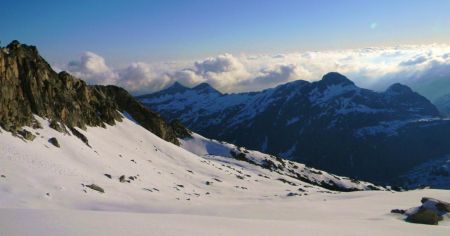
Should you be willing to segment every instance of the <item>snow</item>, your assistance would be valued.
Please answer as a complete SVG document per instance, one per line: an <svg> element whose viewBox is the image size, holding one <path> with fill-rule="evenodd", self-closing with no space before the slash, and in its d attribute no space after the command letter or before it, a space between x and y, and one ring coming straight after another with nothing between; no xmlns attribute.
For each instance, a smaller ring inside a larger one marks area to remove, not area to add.
<svg viewBox="0 0 450 236"><path fill-rule="evenodd" d="M238 111L232 118L226 120L227 123L225 125L230 127L236 124L243 122L243 120L249 120L264 110L273 102L273 98L270 97L275 91L275 89L268 89L258 93L249 93L227 94L223 95L218 93L199 93L194 90L189 90L169 95L167 94L152 98L144 98L140 100L143 104L147 104L152 107L156 111L168 111L183 112L183 116L179 118L183 123L190 123L188 121L195 121L200 113L204 116L215 114L229 115L222 112L231 107L237 107ZM203 125L208 126L218 124L224 121L224 117L217 117L214 119L210 119Z"/></svg>
<svg viewBox="0 0 450 236"><path fill-rule="evenodd" d="M406 182L406 186L410 188L415 188L428 186L434 188L446 189L450 189L450 155L441 158L437 158L426 162L419 165L415 167L409 171L404 175L401 178Z"/></svg>
<svg viewBox="0 0 450 236"><path fill-rule="evenodd" d="M379 135L381 134L389 136L393 136L398 134L397 130L413 122L414 121L408 120L394 120L390 121L386 121L380 122L377 125L361 128L355 131L355 136L358 137L370 136Z"/></svg>
<svg viewBox="0 0 450 236"><path fill-rule="evenodd" d="M132 115L125 111L125 112L122 113L125 118L130 119L128 120L135 122L133 123L139 124L133 117Z"/></svg>
<svg viewBox="0 0 450 236"><path fill-rule="evenodd" d="M437 226L423 225L407 223L402 220L404 216L388 213L392 208L405 208L420 205L420 197L424 195L444 199L449 199L448 191L430 190L419 190L401 193L379 192L365 192L349 193L318 197L298 198L280 201L266 202L259 201L251 202L229 202L215 203L207 202L200 206L171 206L163 212L156 211L144 213L99 211L32 209L0 209L0 235L63 235L67 236L84 235L106 235L110 236L121 235L135 236L140 235L191 235L195 236L206 235L361 235L448 235L450 231L449 217Z"/></svg>
<svg viewBox="0 0 450 236"><path fill-rule="evenodd" d="M267 154L262 153L258 151L250 150L224 142L208 139L198 134L193 133L192 138L188 138L180 140L181 144L183 148L207 159L221 162L232 163L241 167L243 172L245 170L250 170L266 176L271 176L276 175L271 179L278 178L286 178L290 180L296 180L296 176L301 176L310 182L320 184L323 182L341 187L347 189L356 189L365 190L370 189L370 187L376 187L371 184L363 181L358 181L352 180L346 177L338 176L323 171L308 167L303 164L290 161L283 160ZM232 159L232 152L237 153L243 153L249 161L257 164L259 167L249 163ZM259 166L264 166L268 160L278 167L276 170L269 171Z"/></svg>
<svg viewBox="0 0 450 236"><path fill-rule="evenodd" d="M44 128L40 129L24 128L37 135L35 141L25 141L3 130L0 133L0 176L0 210L0 235L109 235L272 235L301 233L308 235L397 235L401 234L416 235L448 235L450 228L448 218L438 226L413 225L405 222L398 216L389 213L391 209L417 206L423 196L449 201L450 192L443 190L421 190L398 193L387 191L368 191L345 193L331 191L291 178L288 170L296 165L299 172L319 180L337 179L333 175L306 167L302 164L285 162L285 171L272 171L250 163L230 158L230 150L246 150L248 158L258 163L268 158L275 158L262 153L238 148L234 145L212 140L193 134L194 138L182 140L182 147L166 142L128 119L106 128L92 127L79 131L87 137L91 148L69 133L60 133L48 127L48 121L36 116ZM85 187L89 184L95 184L105 189L104 194ZM137 177L129 183L118 182L121 175ZM56 137L61 147L57 148L47 141L51 137ZM339 177L343 184L357 185L344 177ZM280 181L281 177L297 186ZM288 197L289 192L300 194ZM111 174L110 179L103 174Z"/></svg>
<svg viewBox="0 0 450 236"><path fill-rule="evenodd" d="M359 91L359 88L352 84L334 84L326 87L325 90L321 91L317 87L312 90L309 95L309 99L312 104L315 105L321 106L325 104L332 99L336 97L350 92L354 92L355 93Z"/></svg>
<svg viewBox="0 0 450 236"><path fill-rule="evenodd" d="M425 117L420 117L413 119L400 120L382 121L375 125L361 128L354 132L355 137L373 136L382 134L388 136L393 136L398 135L398 130L408 125L413 124L417 124L423 126L428 126L435 125L442 121L447 121L449 118L437 118L427 117L423 116Z"/></svg>

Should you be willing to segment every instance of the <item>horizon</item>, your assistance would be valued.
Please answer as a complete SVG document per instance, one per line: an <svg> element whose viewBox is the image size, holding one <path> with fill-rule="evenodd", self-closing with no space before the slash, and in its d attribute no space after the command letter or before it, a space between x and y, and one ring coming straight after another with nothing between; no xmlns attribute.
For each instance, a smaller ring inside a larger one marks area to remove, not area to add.
<svg viewBox="0 0 450 236"><path fill-rule="evenodd" d="M288 235L298 233L308 235L409 235L450 236L450 13L450 0L182 0L1 0L2 13L0 41L0 235L65 235L70 236L197 235Z"/></svg>
<svg viewBox="0 0 450 236"><path fill-rule="evenodd" d="M191 87L205 82L222 92L237 92L258 91L296 80L317 81L328 72L335 71L345 75L360 87L380 91L395 83L406 84L432 100L450 93L448 77L450 70L450 16L445 12L450 6L449 1L357 1L349 0L340 2L328 1L285 1L260 3L256 1L237 2L221 1L136 1L131 4L120 1L37 2L17 1L7 1L2 4L8 10L1 25L5 32L0 37L1 42L8 42L16 39L23 43L35 45L56 71L65 70L93 84L113 84L123 87L135 95L155 92L168 87L176 81Z"/></svg>

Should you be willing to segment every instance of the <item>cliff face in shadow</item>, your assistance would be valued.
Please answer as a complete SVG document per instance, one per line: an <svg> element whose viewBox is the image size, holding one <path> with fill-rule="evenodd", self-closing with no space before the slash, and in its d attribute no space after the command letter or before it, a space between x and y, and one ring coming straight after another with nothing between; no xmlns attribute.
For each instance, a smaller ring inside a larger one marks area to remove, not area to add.
<svg viewBox="0 0 450 236"><path fill-rule="evenodd" d="M145 128L167 141L178 144L174 130L169 124L156 113L142 106L125 90L114 86L89 86L82 80L76 78L66 72L56 73L46 61L40 56L36 47L23 44L13 40L8 46L0 48L0 126L5 130L16 133L24 126L40 126L34 118L33 114L47 118L53 122L62 124L69 127L78 127L84 129L88 126L105 126L105 124L113 125L118 121L122 121L122 115L117 111L126 112Z"/></svg>

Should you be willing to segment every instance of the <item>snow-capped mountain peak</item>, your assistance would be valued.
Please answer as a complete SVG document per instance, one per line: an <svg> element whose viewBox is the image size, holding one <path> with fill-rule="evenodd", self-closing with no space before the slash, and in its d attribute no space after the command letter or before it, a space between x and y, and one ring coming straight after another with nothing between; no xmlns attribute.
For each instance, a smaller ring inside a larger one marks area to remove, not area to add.
<svg viewBox="0 0 450 236"><path fill-rule="evenodd" d="M436 107L424 97L404 85L394 84L384 92L376 92L358 87L345 76L334 71L323 76L321 80L315 82L301 81L294 81L258 92L226 94L208 93L201 93L192 88L172 96L167 96L165 90L137 98L146 106L158 112L167 119L177 119L190 129L204 136L233 143L256 150L298 161L333 172L354 177L383 182L391 180L409 168L431 157L423 150L433 149L431 142L423 142L419 135L413 133L429 133L433 142L442 142L438 135L430 135L440 129L449 130L448 120L442 120ZM406 150L412 154L413 158L408 158L404 155L399 155L399 150ZM450 150L442 147L436 157L444 155ZM407 135L410 142L415 145L406 145L403 141ZM396 164L390 164L394 159ZM400 148L405 145L409 147Z"/></svg>

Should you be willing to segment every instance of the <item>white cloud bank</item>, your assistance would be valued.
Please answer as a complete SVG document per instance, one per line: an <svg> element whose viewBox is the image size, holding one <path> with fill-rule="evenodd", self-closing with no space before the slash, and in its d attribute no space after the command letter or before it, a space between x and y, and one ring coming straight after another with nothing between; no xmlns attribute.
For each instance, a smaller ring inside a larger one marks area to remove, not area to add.
<svg viewBox="0 0 450 236"><path fill-rule="evenodd" d="M450 45L435 44L431 45L414 45L394 47L384 47L344 50L297 52L273 55L264 54L256 55L238 55L224 54L198 61L194 61L187 63L176 62L172 63L149 64L140 62L133 63L125 68L112 68L106 64L105 59L93 52L85 52L80 59L71 62L61 68L93 84L114 84L124 87L134 93L154 92L166 87L176 81L188 86L206 82L221 91L226 92L253 91L271 87L291 81L301 79L311 81L319 80L323 74L332 71L340 72L348 77L361 87L380 90L393 83L398 82L409 85L432 99L442 94L450 93Z"/></svg>

